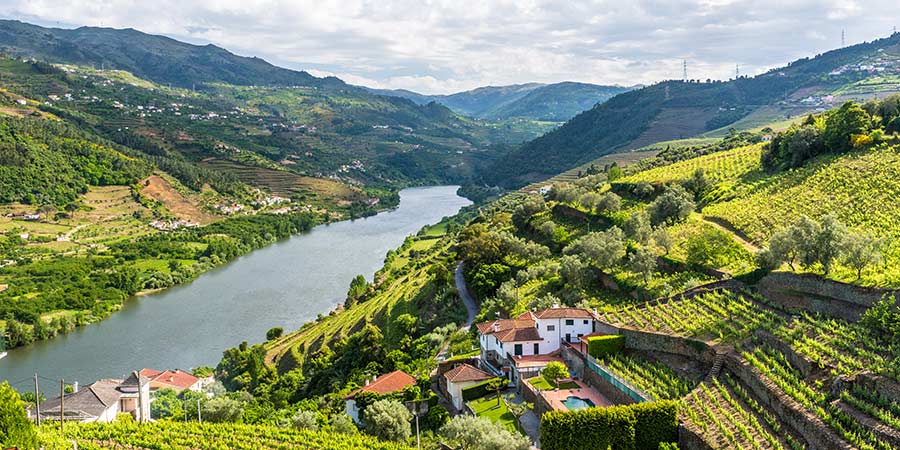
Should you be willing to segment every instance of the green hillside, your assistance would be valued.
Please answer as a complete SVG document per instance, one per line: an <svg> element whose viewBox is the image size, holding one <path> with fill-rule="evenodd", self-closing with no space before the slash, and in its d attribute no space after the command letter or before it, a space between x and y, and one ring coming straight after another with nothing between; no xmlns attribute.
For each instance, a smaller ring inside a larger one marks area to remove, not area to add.
<svg viewBox="0 0 900 450"><path fill-rule="evenodd" d="M118 30L109 28L83 27L72 29L46 28L13 20L1 20L0 25L0 53L16 56L34 58L45 61L123 70L154 82L187 88L213 82L221 82L240 85L290 85L348 87L334 77L320 79L306 73L276 67L261 59L238 56L213 45L192 45L161 36L149 35L133 29Z"/></svg>
<svg viewBox="0 0 900 450"><path fill-rule="evenodd" d="M667 81L619 95L573 118L564 125L508 154L487 171L486 178L491 182L508 186L520 186L528 182L547 178L565 170L588 162L603 154L638 148L660 141L686 138L728 126L762 108L767 108L766 122L796 116L820 107L827 108L847 98L855 98L900 91L900 84L885 75L900 73L900 33L888 38L831 51L812 58L805 58L758 76L727 81ZM877 73L860 67L879 67L878 83L868 83L863 80L875 79Z"/></svg>

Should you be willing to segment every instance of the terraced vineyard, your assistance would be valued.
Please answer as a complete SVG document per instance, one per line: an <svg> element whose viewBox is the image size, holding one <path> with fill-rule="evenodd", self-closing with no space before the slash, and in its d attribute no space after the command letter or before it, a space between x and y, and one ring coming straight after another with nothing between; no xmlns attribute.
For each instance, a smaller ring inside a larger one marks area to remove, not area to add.
<svg viewBox="0 0 900 450"><path fill-rule="evenodd" d="M721 383L717 378L710 383L704 382L684 400L684 408L681 413L684 425L701 436L707 442L719 449L774 449L779 450L801 448L789 435L782 433L780 422L748 396L745 390L733 382Z"/></svg>
<svg viewBox="0 0 900 450"><path fill-rule="evenodd" d="M773 349L765 347L758 347L753 350L743 352L742 356L764 377L769 379L784 393L831 428L836 434L857 448L865 450L886 450L894 447L882 440L869 428L863 425L852 416L832 402L830 397L807 382L801 374L789 363L784 355Z"/></svg>
<svg viewBox="0 0 900 450"><path fill-rule="evenodd" d="M47 425L42 431L47 439L58 444L44 445L47 450L63 450L72 448L72 441L76 442L78 448L88 450L129 448L135 450L183 450L202 448L212 450L302 449L307 450L354 450L358 449L387 450L407 450L411 447L400 444L381 441L371 436L359 434L351 435L330 432L299 430L262 425L226 424L200 424L163 421L154 423L138 424L134 422L67 424L64 435L60 435L55 425Z"/></svg>
<svg viewBox="0 0 900 450"><path fill-rule="evenodd" d="M778 325L781 320L777 315L748 299L744 295L722 290L699 294L685 299L676 299L640 307L630 306L620 309L609 309L601 315L604 320L616 326L624 326L663 333L695 338L708 341L733 342L747 338L756 329L770 329Z"/></svg>
<svg viewBox="0 0 900 450"><path fill-rule="evenodd" d="M614 354L604 358L603 363L611 370L640 389L659 400L673 400L682 398L690 392L693 387L694 383L688 379L680 376L667 366L662 363Z"/></svg>
<svg viewBox="0 0 900 450"><path fill-rule="evenodd" d="M760 168L760 159L763 145L757 144L702 156L651 169L618 180L613 184L634 184L642 182L648 182L652 184L665 184L689 179L696 170L700 168L704 169L709 180L715 183L735 180L751 172Z"/></svg>

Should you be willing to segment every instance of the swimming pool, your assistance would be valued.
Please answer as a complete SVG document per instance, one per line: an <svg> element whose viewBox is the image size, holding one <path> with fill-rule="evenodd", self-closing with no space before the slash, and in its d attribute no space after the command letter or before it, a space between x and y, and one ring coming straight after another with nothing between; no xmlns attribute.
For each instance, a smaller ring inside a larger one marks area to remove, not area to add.
<svg viewBox="0 0 900 450"><path fill-rule="evenodd" d="M596 406L590 399L588 399L574 396L570 396L561 402L570 410L578 410Z"/></svg>

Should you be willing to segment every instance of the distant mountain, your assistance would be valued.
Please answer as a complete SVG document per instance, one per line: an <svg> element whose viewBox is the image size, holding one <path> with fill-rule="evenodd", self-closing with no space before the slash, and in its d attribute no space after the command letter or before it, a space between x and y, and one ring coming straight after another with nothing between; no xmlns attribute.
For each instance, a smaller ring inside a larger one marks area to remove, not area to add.
<svg viewBox="0 0 900 450"><path fill-rule="evenodd" d="M812 58L805 58L758 76L727 81L667 81L619 95L576 116L560 127L514 150L493 165L485 175L486 182L512 187L547 178L610 153L638 148L658 142L695 136L709 131L731 126L750 128L816 110L823 110L839 104L844 100L863 98L900 91L900 33L888 38L831 51Z"/></svg>
<svg viewBox="0 0 900 450"><path fill-rule="evenodd" d="M475 118L493 120L502 120L514 118L525 118L545 121L562 122L587 109L614 96L632 89L626 87L597 85L572 82L562 82L553 84L532 83L506 86L490 86L448 95L425 95L406 90L370 90L376 93L406 98L421 104L435 101L445 105L457 113Z"/></svg>
<svg viewBox="0 0 900 450"><path fill-rule="evenodd" d="M18 21L0 20L0 52L12 56L33 58L52 62L119 69L158 83L190 88L195 84L218 82L239 85L266 85L345 86L342 81L334 77L318 78L304 72L277 67L260 58L239 56L214 45L199 46L178 41L167 37L147 34L133 29L119 29L88 27L73 29L46 28Z"/></svg>

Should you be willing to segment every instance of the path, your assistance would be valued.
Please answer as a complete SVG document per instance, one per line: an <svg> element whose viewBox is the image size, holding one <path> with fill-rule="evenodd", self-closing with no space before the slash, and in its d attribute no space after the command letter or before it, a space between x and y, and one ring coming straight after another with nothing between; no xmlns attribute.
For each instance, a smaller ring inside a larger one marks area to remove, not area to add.
<svg viewBox="0 0 900 450"><path fill-rule="evenodd" d="M467 322L463 325L462 329L467 329L471 327L479 311L477 303L471 294L465 282L463 270L463 262L460 262L455 269L455 286L467 310L468 316Z"/></svg>
<svg viewBox="0 0 900 450"><path fill-rule="evenodd" d="M456 266L454 277L456 289L466 308L467 312L467 320L460 328L460 330L468 330L472 325L479 311L477 303L467 287L464 277L463 268L463 261ZM435 358L438 362L446 360L446 352L450 342L445 342L443 346ZM435 374L437 369L435 367Z"/></svg>
<svg viewBox="0 0 900 450"><path fill-rule="evenodd" d="M723 225L719 219L703 215L702 218L705 222L733 236L738 243L752 254L754 254L759 251L760 247L746 239L743 235L732 227Z"/></svg>
<svg viewBox="0 0 900 450"><path fill-rule="evenodd" d="M530 409L520 418L520 423L524 432L532 441L534 445L532 448L539 448L540 426L540 420L532 409ZM512 402L516 404L520 404L524 402L524 398L519 393L515 393Z"/></svg>

